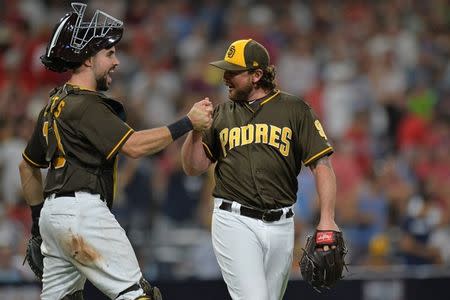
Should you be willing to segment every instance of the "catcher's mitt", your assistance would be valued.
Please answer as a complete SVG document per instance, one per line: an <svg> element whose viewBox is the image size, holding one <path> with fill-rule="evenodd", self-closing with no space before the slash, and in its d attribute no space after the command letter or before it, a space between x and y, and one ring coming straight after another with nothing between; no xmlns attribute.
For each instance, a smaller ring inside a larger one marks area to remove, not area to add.
<svg viewBox="0 0 450 300"><path fill-rule="evenodd" d="M24 258L23 264L27 261L31 269L39 280L42 280L43 272L43 256L40 248L42 243L42 239L40 235L36 235L31 237L28 243L27 248L25 259Z"/></svg>
<svg viewBox="0 0 450 300"><path fill-rule="evenodd" d="M343 268L347 268L344 259L347 251L343 237L342 232L316 230L313 236L308 236L305 249L303 249L303 254L299 263L302 275L305 281L312 285L314 289L320 292L324 289L328 289L335 285L342 277Z"/></svg>

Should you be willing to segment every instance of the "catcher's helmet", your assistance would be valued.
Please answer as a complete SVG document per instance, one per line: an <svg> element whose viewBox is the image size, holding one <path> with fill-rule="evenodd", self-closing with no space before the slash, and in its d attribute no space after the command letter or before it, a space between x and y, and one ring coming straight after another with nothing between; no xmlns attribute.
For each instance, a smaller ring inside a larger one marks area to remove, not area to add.
<svg viewBox="0 0 450 300"><path fill-rule="evenodd" d="M97 9L91 20L87 22L82 21L87 4L81 3L72 3L73 12L66 14L58 23L55 27L50 41L47 46L46 53L40 57L43 64L49 69L56 72L64 72L70 69L74 69L80 66L84 60L95 54L100 50L110 48L119 42L123 33L123 22Z"/></svg>

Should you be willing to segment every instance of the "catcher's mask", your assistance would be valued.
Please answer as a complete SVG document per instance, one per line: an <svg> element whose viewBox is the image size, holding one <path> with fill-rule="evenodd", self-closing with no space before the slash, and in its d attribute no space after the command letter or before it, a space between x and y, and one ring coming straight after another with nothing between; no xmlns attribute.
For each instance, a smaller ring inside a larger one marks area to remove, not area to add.
<svg viewBox="0 0 450 300"><path fill-rule="evenodd" d="M72 3L71 5L74 11L67 14L61 19L55 27L50 41L47 46L46 53L40 57L43 64L49 69L56 72L62 72L79 67L89 57L95 55L98 51L112 47L120 41L123 33L123 22L111 16L100 10L96 10L90 21L83 21L84 15L87 5L83 3Z"/></svg>

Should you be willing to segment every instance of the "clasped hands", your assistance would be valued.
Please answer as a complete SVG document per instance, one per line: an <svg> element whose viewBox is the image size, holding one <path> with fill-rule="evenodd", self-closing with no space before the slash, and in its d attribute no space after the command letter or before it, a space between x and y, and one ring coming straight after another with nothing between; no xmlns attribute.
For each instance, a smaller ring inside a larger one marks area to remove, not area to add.
<svg viewBox="0 0 450 300"><path fill-rule="evenodd" d="M211 127L212 123L213 106L211 102L208 97L207 97L202 100L195 103L187 115L191 121L193 126L193 129L197 131L203 131L208 129Z"/></svg>

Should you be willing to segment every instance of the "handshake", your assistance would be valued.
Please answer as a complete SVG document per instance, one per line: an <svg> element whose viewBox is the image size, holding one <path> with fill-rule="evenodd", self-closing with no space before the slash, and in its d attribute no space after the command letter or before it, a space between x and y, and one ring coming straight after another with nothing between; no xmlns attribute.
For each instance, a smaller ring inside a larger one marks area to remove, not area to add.
<svg viewBox="0 0 450 300"><path fill-rule="evenodd" d="M211 127L212 123L213 106L210 100L207 97L202 100L194 104L191 109L187 115L191 122L194 130L199 131L203 131L208 129Z"/></svg>

